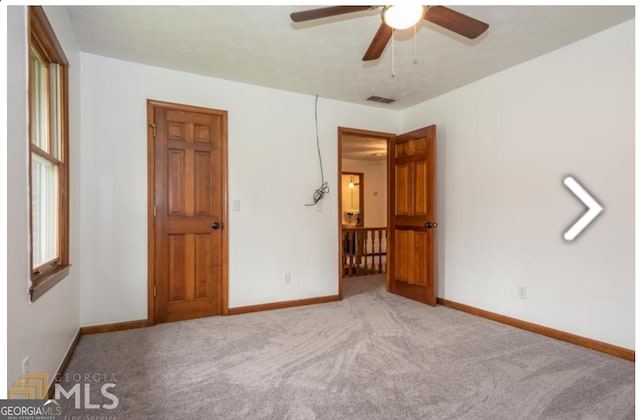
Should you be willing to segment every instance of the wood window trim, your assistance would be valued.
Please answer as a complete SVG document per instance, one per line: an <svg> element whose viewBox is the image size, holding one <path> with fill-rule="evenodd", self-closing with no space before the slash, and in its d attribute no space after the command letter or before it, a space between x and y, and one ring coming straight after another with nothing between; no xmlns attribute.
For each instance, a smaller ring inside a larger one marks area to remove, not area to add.
<svg viewBox="0 0 640 420"><path fill-rule="evenodd" d="M69 64L65 54L50 24L42 7L40 6L29 6L29 30L30 46L37 45L40 51L42 51L46 59L50 62L55 62L67 68Z"/></svg>
<svg viewBox="0 0 640 420"><path fill-rule="evenodd" d="M66 277L68 276L71 265L67 265L65 266L57 266L52 270L45 274L37 275L32 278L32 285L29 290L32 303L33 302L43 295L54 286Z"/></svg>
<svg viewBox="0 0 640 420"><path fill-rule="evenodd" d="M32 238L32 220L31 167L32 155L36 154L51 161L57 165L59 174L58 186L59 190L58 198L59 226L59 252L56 258L37 267L33 267L33 244L30 238L30 254L29 261L31 286L29 290L31 301L35 301L63 279L68 276L71 266L69 262L69 165L68 134L69 130L68 107L68 73L69 63L59 42L41 6L28 6L28 51L35 50L49 65L53 63L60 65L61 95L61 137L59 159L39 149L32 141L31 117L29 121L29 235ZM33 109L31 90L32 82L32 71L29 59L29 110Z"/></svg>

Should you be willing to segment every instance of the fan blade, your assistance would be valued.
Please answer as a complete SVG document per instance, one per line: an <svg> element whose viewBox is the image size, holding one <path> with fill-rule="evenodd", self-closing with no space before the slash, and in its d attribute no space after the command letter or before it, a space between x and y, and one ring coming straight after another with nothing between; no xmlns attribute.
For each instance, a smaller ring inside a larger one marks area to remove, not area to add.
<svg viewBox="0 0 640 420"><path fill-rule="evenodd" d="M384 23L382 23L369 46L363 58L363 61L367 61L374 60L380 57L393 33L392 28L388 26Z"/></svg>
<svg viewBox="0 0 640 420"><path fill-rule="evenodd" d="M289 14L293 22L300 22L333 16L355 12L372 9L372 6L333 6L297 12Z"/></svg>
<svg viewBox="0 0 640 420"><path fill-rule="evenodd" d="M470 39L474 39L486 31L489 26L488 24L458 12L452 9L442 6L430 6L425 14L424 19L438 25L450 30Z"/></svg>

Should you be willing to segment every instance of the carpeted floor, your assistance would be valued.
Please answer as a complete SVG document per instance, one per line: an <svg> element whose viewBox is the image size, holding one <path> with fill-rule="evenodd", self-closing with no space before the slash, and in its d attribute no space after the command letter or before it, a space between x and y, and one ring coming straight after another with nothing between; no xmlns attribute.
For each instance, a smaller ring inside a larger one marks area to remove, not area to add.
<svg viewBox="0 0 640 420"><path fill-rule="evenodd" d="M345 279L345 299L339 302L227 317L215 317L158 325L150 328L81 337L61 385L68 390L76 383L91 383L90 404L113 404L101 394L101 386L112 381L117 385L106 390L119 399L117 408L74 410L74 399L61 401L65 415L117 419L531 419L634 419L634 364L632 363L443 307L432 308L385 292L383 276ZM79 405L86 404L84 394Z"/></svg>

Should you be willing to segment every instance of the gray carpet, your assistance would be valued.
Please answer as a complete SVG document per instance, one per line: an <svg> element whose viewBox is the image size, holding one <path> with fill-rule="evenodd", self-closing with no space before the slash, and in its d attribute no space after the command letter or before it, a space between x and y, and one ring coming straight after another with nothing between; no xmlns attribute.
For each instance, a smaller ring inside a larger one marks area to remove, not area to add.
<svg viewBox="0 0 640 420"><path fill-rule="evenodd" d="M634 365L633 363L439 306L432 308L385 292L383 276L345 279L345 299L339 302L227 317L214 317L154 326L149 328L81 337L62 382L68 390L82 374L92 374L90 403L105 404L112 402L100 395L100 385L114 378L117 386L110 391L120 399L117 409L75 410L73 400L62 400L64 415L105 416L120 419L550 419L634 419Z"/></svg>

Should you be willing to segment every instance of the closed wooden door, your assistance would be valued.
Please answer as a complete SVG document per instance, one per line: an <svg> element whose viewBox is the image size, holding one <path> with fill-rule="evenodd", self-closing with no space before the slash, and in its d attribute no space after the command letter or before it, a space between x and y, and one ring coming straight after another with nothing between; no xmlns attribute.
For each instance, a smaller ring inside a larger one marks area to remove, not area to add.
<svg viewBox="0 0 640 420"><path fill-rule="evenodd" d="M393 293L431 305L436 305L436 249L435 158L436 126L432 125L397 137L390 142L389 155L390 202L389 251L389 290Z"/></svg>
<svg viewBox="0 0 640 420"><path fill-rule="evenodd" d="M153 114L154 144L154 230L155 322L165 322L221 314L226 297L226 286L226 237L226 112L185 106L150 102L150 110Z"/></svg>

